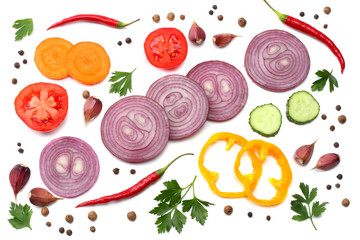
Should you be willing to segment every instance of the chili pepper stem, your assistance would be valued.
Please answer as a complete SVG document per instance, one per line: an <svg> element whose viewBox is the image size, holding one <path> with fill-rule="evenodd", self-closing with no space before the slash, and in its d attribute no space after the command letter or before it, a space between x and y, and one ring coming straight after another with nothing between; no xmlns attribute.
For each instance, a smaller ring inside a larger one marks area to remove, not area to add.
<svg viewBox="0 0 360 240"><path fill-rule="evenodd" d="M274 11L280 20L280 21L284 22L286 19L287 17L288 16L277 11L265 0L264 1L269 7L271 9Z"/></svg>
<svg viewBox="0 0 360 240"><path fill-rule="evenodd" d="M183 156L188 155L195 155L192 153L186 153L184 154L183 154L179 156L174 159L168 164L164 167L157 170L156 173L158 174L159 178L162 177L162 176L171 164L175 162L178 159Z"/></svg>
<svg viewBox="0 0 360 240"><path fill-rule="evenodd" d="M137 19L129 23L125 23L118 21L116 25L116 28L122 28L132 24L140 20L140 19L141 18Z"/></svg>

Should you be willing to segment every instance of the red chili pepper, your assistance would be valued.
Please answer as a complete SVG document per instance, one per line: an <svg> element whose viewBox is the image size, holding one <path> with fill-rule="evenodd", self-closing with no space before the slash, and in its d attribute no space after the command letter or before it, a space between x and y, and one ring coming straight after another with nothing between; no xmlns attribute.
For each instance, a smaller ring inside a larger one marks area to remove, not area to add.
<svg viewBox="0 0 360 240"><path fill-rule="evenodd" d="M132 22L128 23L124 23L119 21L115 19L100 15L88 14L78 14L80 15L75 15L64 19L50 26L47 30L59 26L69 23L77 21L86 21L98 23L102 24L116 28L122 28L140 20L141 19L138 19Z"/></svg>
<svg viewBox="0 0 360 240"><path fill-rule="evenodd" d="M340 63L341 67L341 73L343 73L345 66L345 61L340 51L331 39L329 38L324 34L310 25L300 20L285 14L280 13L270 6L268 2L265 0L264 1L277 15L280 20L281 21L285 24L291 27L307 34L313 37L314 37L328 46L328 47L338 59Z"/></svg>
<svg viewBox="0 0 360 240"><path fill-rule="evenodd" d="M136 184L129 188L121 192L111 195L106 196L96 199L87 201L80 204L76 206L76 208L86 206L104 203L107 203L111 201L119 200L133 196L137 195L138 194L144 190L150 185L155 182L162 177L165 172L169 166L179 158L185 155L195 155L192 153L186 153L179 156L170 162L168 165L153 172L146 177L141 180Z"/></svg>

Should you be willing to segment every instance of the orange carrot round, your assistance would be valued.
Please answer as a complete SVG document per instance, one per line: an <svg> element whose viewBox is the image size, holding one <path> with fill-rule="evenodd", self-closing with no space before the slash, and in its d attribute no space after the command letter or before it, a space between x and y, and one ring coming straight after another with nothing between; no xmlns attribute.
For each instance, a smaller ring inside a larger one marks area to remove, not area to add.
<svg viewBox="0 0 360 240"><path fill-rule="evenodd" d="M65 78L69 75L67 69L65 65L65 61L67 54L69 50L73 45L68 41L61 38L56 37L52 38L48 38L42 41L37 47L35 51L34 61L37 67L42 74L48 78L58 80Z"/></svg>
<svg viewBox="0 0 360 240"><path fill-rule="evenodd" d="M79 42L71 47L67 54L66 61L66 65L69 75L80 82L89 85L93 85L102 82L106 78L109 73L110 69L110 59L107 53L104 48L100 45L96 43L90 42Z"/></svg>

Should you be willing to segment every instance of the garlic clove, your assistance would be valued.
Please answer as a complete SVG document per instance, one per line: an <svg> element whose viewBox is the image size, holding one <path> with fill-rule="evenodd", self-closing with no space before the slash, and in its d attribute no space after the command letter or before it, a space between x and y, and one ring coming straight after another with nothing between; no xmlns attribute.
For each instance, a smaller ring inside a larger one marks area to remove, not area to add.
<svg viewBox="0 0 360 240"><path fill-rule="evenodd" d="M45 189L41 188L34 188L29 192L28 196L31 203L36 206L42 206L40 207L46 206L55 201L63 199L64 198L58 198L53 196L50 192Z"/></svg>
<svg viewBox="0 0 360 240"><path fill-rule="evenodd" d="M332 169L340 163L340 157L338 154L334 153L329 153L320 157L316 165L313 169L328 170Z"/></svg>
<svg viewBox="0 0 360 240"><path fill-rule="evenodd" d="M236 37L240 37L240 36L229 33L223 33L221 34L217 34L213 36L213 41L214 45L221 48L225 47Z"/></svg>
<svg viewBox="0 0 360 240"><path fill-rule="evenodd" d="M188 37L191 42L197 45L201 45L205 40L206 39L206 35L203 29L194 21L189 31Z"/></svg>
<svg viewBox="0 0 360 240"><path fill-rule="evenodd" d="M102 109L102 103L98 98L91 96L85 102L84 106L84 110L85 124L89 123L87 122L89 121L97 116L98 116Z"/></svg>
<svg viewBox="0 0 360 240"><path fill-rule="evenodd" d="M294 156L295 161L302 165L307 165L311 158L313 154L314 148L314 144L315 146L316 141L311 144L307 145L304 145L300 147L295 151Z"/></svg>
<svg viewBox="0 0 360 240"><path fill-rule="evenodd" d="M15 197L15 201L17 201L17 195L20 190L25 186L28 181L30 177L31 173L30 169L25 165L23 164L18 164L14 166L10 172L9 176L10 184L13 190Z"/></svg>

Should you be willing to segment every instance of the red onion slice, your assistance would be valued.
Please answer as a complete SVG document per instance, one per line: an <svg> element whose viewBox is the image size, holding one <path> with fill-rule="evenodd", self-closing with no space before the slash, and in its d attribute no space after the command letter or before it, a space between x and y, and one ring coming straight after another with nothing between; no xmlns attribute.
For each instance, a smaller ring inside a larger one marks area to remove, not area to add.
<svg viewBox="0 0 360 240"><path fill-rule="evenodd" d="M194 81L182 75L172 74L174 75L168 75L159 79L152 84L147 92L146 96L158 102L164 109L169 120L170 128L170 133L169 140L175 140L182 139L192 135L201 128L206 121L209 107L207 97L201 86Z"/></svg>
<svg viewBox="0 0 360 240"><path fill-rule="evenodd" d="M147 161L153 159L161 153L167 144L169 137L169 122L164 109L160 105L150 98L142 96L130 96L122 99L113 104L107 111L104 116L101 125L101 135L103 143L105 146L113 155L122 160L135 163Z"/></svg>
<svg viewBox="0 0 360 240"><path fill-rule="evenodd" d="M257 35L253 38L248 47L245 56L245 67L248 74L254 83L267 90L277 92L287 91L294 88L302 83L308 75L310 67L310 58L307 49L301 41L293 35L287 32L280 30L268 30Z"/></svg>
<svg viewBox="0 0 360 240"><path fill-rule="evenodd" d="M98 158L94 150L85 142L79 138L71 137L61 137L53 140L45 146L40 155L40 173L42 180L50 191L59 196L66 198L72 198L81 195L90 189L95 183L98 177L100 168Z"/></svg>
<svg viewBox="0 0 360 240"><path fill-rule="evenodd" d="M209 101L209 108L208 119L214 121L225 121L230 119L237 115L242 110L246 103L248 95L248 87L245 79L239 70L232 65L228 63L220 61L206 61L197 65L188 72L187 77L197 82L204 89Z"/></svg>

